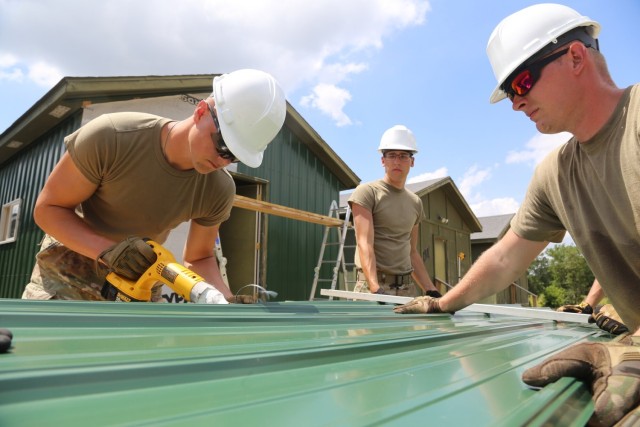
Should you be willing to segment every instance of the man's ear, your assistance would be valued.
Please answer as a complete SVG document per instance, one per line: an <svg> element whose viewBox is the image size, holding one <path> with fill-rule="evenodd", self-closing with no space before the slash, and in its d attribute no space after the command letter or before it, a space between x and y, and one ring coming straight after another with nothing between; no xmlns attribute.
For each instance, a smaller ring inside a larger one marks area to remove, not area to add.
<svg viewBox="0 0 640 427"><path fill-rule="evenodd" d="M569 51L572 63L572 68L576 71L580 71L583 69L585 62L587 54L588 55L586 46L579 42L575 42L570 45Z"/></svg>
<svg viewBox="0 0 640 427"><path fill-rule="evenodd" d="M206 101L202 100L197 104L195 109L193 115L194 120L196 123L200 121L205 113L208 113L208 107L204 104L206 104Z"/></svg>

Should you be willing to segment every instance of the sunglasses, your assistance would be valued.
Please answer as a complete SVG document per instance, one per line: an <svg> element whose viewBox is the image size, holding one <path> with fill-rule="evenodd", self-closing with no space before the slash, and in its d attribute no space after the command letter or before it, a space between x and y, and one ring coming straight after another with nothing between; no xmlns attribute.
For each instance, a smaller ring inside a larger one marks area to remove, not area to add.
<svg viewBox="0 0 640 427"><path fill-rule="evenodd" d="M509 99L513 101L514 95L524 96L529 92L540 77L543 68L568 52L569 48L566 48L542 59L535 61L530 64L526 64L524 69L521 68L517 70L507 79L505 81L501 88L506 94ZM510 84L505 83L510 81Z"/></svg>
<svg viewBox="0 0 640 427"><path fill-rule="evenodd" d="M409 153L386 153L382 156L391 161L395 161L396 159L402 161L407 161L413 157L413 155Z"/></svg>
<svg viewBox="0 0 640 427"><path fill-rule="evenodd" d="M217 140L212 137L217 152L220 157L226 160L230 160L233 164L239 161L227 146L223 139L218 120L215 111L210 104L205 101L215 125L217 130L218 136Z"/></svg>

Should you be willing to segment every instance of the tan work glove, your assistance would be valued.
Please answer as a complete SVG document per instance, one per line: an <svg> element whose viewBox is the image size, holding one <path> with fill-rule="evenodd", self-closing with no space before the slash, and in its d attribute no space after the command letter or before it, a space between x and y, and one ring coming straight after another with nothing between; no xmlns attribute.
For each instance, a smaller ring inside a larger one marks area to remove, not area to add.
<svg viewBox="0 0 640 427"><path fill-rule="evenodd" d="M253 304L257 303L257 299L252 295L246 295L242 294L240 295L235 295L226 298L227 302L231 303L232 304Z"/></svg>
<svg viewBox="0 0 640 427"><path fill-rule="evenodd" d="M585 302L575 305L564 305L556 309L559 312L579 313L584 314L593 314L593 307L589 304Z"/></svg>
<svg viewBox="0 0 640 427"><path fill-rule="evenodd" d="M142 239L137 237L130 237L108 248L99 255L97 260L103 262L109 270L125 278L132 280L136 280L156 261L157 257L152 247Z"/></svg>
<svg viewBox="0 0 640 427"><path fill-rule="evenodd" d="M611 426L625 417L625 422L629 422L628 426L635 425L632 420L637 420L640 414L640 347L623 345L619 343L582 343L570 347L545 360L544 362L525 371L522 376L523 381L532 386L542 387L557 380L562 377L573 377L585 382L590 386L595 407L595 411L590 421L589 425Z"/></svg>
<svg viewBox="0 0 640 427"><path fill-rule="evenodd" d="M406 314L416 314L439 313L443 313L440 307L439 302L439 298L435 298L428 296L421 296L415 298L409 302L405 304L394 307L393 310L395 313Z"/></svg>
<svg viewBox="0 0 640 427"><path fill-rule="evenodd" d="M614 307L610 304L606 304L597 311L597 313L593 314L589 317L589 323L596 323L598 327L612 334L617 335L629 332L628 328L623 324L621 319Z"/></svg>

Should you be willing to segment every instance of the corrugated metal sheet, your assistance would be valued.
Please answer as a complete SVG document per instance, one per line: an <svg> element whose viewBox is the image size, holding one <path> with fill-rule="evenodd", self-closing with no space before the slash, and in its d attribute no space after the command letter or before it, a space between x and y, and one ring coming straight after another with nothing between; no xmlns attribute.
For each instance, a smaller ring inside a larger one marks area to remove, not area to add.
<svg viewBox="0 0 640 427"><path fill-rule="evenodd" d="M265 425L278 426L448 425L453 426L584 425L593 410L586 386L567 377L541 391L530 390L520 380L522 371L556 351L582 340L601 340L609 337L594 327L469 313L421 316L395 315L389 307L373 303L340 301L271 303L266 305L200 306L190 304L96 303L69 301L34 301L0 300L0 327L7 327L15 334L12 352L0 355L0 426L204 425L231 426Z"/></svg>

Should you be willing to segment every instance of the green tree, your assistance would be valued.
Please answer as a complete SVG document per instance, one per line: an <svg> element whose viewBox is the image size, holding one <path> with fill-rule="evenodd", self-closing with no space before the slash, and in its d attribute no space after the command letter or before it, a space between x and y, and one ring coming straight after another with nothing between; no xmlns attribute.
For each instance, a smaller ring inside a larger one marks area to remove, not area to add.
<svg viewBox="0 0 640 427"><path fill-rule="evenodd" d="M592 284L594 277L584 258L576 246L559 244L549 248L536 259L529 268L528 274L529 286L531 291L543 297L545 304L551 307L557 307L561 305L578 303L586 296Z"/></svg>
<svg viewBox="0 0 640 427"><path fill-rule="evenodd" d="M550 248L546 251L551 259L550 266L549 264L553 284L564 290L566 299L562 304L572 304L579 303L587 294L594 280L594 276L587 264L583 256L575 245L557 245Z"/></svg>
<svg viewBox="0 0 640 427"><path fill-rule="evenodd" d="M530 292L539 295L543 294L545 288L551 284L551 274L549 266L549 258L544 254L542 254L536 258L530 266L528 270L528 284Z"/></svg>
<svg viewBox="0 0 640 427"><path fill-rule="evenodd" d="M565 289L562 288L553 284L545 288L543 296L544 296L545 305L552 307L558 307L566 303L567 298L566 294Z"/></svg>

